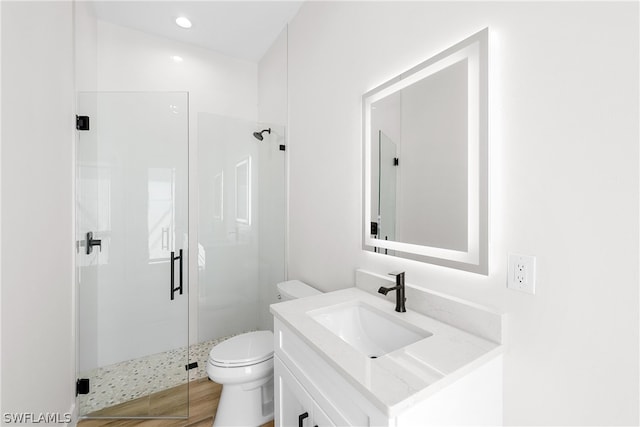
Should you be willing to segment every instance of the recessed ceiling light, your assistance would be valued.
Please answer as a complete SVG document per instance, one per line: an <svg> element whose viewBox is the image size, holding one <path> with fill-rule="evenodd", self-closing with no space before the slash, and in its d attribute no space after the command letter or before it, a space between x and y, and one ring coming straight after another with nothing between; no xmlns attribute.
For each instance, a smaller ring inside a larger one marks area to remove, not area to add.
<svg viewBox="0 0 640 427"><path fill-rule="evenodd" d="M182 62L183 60L183 58L179 56L175 55L170 57L172 58L171 59L175 62Z"/></svg>
<svg viewBox="0 0 640 427"><path fill-rule="evenodd" d="M187 29L192 27L192 25L191 21L187 18L183 16L179 16L181 17L176 18L175 22L179 27Z"/></svg>

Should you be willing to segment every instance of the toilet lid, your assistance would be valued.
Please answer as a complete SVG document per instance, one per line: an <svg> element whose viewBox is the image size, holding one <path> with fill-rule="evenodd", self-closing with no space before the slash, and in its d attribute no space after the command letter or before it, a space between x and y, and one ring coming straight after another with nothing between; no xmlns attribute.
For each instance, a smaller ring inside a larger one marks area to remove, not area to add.
<svg viewBox="0 0 640 427"><path fill-rule="evenodd" d="M209 360L217 364L230 365L245 365L258 363L273 357L273 333L270 331L256 331L238 335L222 342L212 348L209 354Z"/></svg>
<svg viewBox="0 0 640 427"><path fill-rule="evenodd" d="M287 299L297 299L309 296L313 296L321 294L321 292L308 285L305 283L298 280L289 280L291 281L282 282L277 284L277 288L280 293Z"/></svg>

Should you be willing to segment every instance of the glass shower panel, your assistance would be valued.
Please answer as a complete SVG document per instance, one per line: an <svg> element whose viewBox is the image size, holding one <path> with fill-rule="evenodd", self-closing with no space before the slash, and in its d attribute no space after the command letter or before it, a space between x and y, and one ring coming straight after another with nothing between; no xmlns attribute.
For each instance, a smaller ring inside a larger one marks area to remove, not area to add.
<svg viewBox="0 0 640 427"><path fill-rule="evenodd" d="M79 415L89 417L187 417L188 311L187 285L188 281L188 97L187 93L79 93L77 111L90 116L90 131L78 131L77 155L77 218L78 336L78 376L89 380L89 393L78 396ZM93 241L86 237L91 232Z"/></svg>
<svg viewBox="0 0 640 427"><path fill-rule="evenodd" d="M252 133L268 127L251 122L204 113L198 113L199 240L198 245L199 295L198 300L198 341L205 342L252 330L272 328L272 319L268 311L269 304L275 301L275 284L284 279L285 169L285 152L280 149L280 144L284 145L284 127L271 126L272 134L264 133L264 141L258 141Z"/></svg>
<svg viewBox="0 0 640 427"><path fill-rule="evenodd" d="M256 198L258 203L258 216L256 220L259 226L259 265L258 292L260 300L258 329L266 330L273 329L273 317L269 310L269 305L278 302L276 284L285 280L285 250L286 228L286 150L286 129L284 125L262 123L256 127L260 130L267 128L272 129L270 134L265 133L263 142L258 144L258 157L259 163L256 168L259 178L259 193Z"/></svg>

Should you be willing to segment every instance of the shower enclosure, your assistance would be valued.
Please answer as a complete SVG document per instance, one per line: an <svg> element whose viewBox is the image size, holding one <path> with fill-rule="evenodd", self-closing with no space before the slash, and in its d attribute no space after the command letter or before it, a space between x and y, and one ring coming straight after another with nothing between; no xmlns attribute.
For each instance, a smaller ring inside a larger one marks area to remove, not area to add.
<svg viewBox="0 0 640 427"><path fill-rule="evenodd" d="M78 353L78 390L82 393L77 397L80 417L184 418L188 413L188 381L206 377L206 360L212 344L245 331L273 328L268 306L276 300L276 284L285 279L285 127L190 111L187 92L87 92L78 94L78 113L88 117L89 130L78 130L76 157L76 194ZM252 133L270 127L259 142ZM189 224L189 206L198 224ZM80 129L87 120L79 119Z"/></svg>

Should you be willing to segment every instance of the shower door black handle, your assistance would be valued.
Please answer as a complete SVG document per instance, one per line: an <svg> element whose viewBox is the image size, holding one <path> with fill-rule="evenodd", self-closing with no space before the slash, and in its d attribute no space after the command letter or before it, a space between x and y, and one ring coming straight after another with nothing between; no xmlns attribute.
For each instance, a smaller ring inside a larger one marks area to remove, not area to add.
<svg viewBox="0 0 640 427"><path fill-rule="evenodd" d="M183 250L181 249L179 250L179 254L176 258L174 250L171 253L171 258L170 262L171 266L171 280L170 278L171 288L170 299L174 301L176 291L180 291L179 292L181 296L183 293ZM178 287L175 287L175 262L177 259L179 262L179 283Z"/></svg>
<svg viewBox="0 0 640 427"><path fill-rule="evenodd" d="M101 252L102 247L101 246L102 243L101 240L93 238L93 232L87 232L86 235L86 239L85 243L86 249L86 254L88 255L92 253L93 249L94 246L98 246Z"/></svg>

